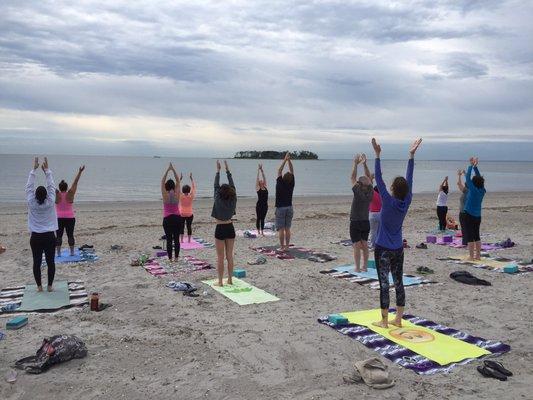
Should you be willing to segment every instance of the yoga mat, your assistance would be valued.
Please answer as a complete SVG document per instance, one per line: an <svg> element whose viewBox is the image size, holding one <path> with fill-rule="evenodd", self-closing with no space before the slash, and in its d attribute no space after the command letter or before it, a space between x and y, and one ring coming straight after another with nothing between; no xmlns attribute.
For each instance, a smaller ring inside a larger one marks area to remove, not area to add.
<svg viewBox="0 0 533 400"><path fill-rule="evenodd" d="M366 326L350 323L346 325L336 326L328 321L328 317L325 316L318 319L319 323L327 325L340 333L358 341L370 349L375 351L389 360L405 368L413 370L415 373L423 375L430 375L438 373L448 373L457 365L462 365L486 356L475 358L467 358L462 360L458 363L451 363L443 366L434 361L423 356L410 349L406 348L403 344L398 344L379 334ZM431 334L438 333L448 336L488 351L490 356L498 356L511 350L510 346L499 341L489 340L469 334L417 316L405 314L403 320L414 324L417 328L422 327L429 329ZM379 310L374 310L378 312L377 319L380 319ZM395 310L390 310L391 314Z"/></svg>
<svg viewBox="0 0 533 400"><path fill-rule="evenodd" d="M70 249L62 249L60 257L55 256L55 263L58 264L69 263L88 262L98 260L98 256L92 252L88 252L80 251L79 249L75 249L75 254L70 256ZM46 265L46 261L43 255L42 267Z"/></svg>
<svg viewBox="0 0 533 400"><path fill-rule="evenodd" d="M388 339L409 349L441 365L459 362L466 359L480 357L491 353L486 350L474 345L421 326L418 326L408 321L402 321L403 328L398 328L391 325L388 329L377 327L371 323L381 320L381 313L380 309L353 312L341 313L351 323L366 327ZM393 318L393 313L389 318Z"/></svg>
<svg viewBox="0 0 533 400"><path fill-rule="evenodd" d="M376 269L369 268L367 272L355 272L355 265L344 265L333 268L339 272L346 272L362 278L372 279L379 281ZM404 276L403 277L403 282L404 286L408 286L421 284L422 282L421 278L415 277ZM394 284L392 274L389 273L389 283L392 287Z"/></svg>
<svg viewBox="0 0 533 400"><path fill-rule="evenodd" d="M251 285L244 281L237 278L233 278L233 285L225 285L222 287L213 285L218 282L216 279L205 281L201 281L218 292L240 305L257 304L279 300L279 298Z"/></svg>
<svg viewBox="0 0 533 400"><path fill-rule="evenodd" d="M25 288L21 306L17 311L55 310L70 305L70 299L68 283L64 281L54 282L54 292L49 292L44 288L43 292L37 292L37 288L35 284L27 285Z"/></svg>
<svg viewBox="0 0 533 400"><path fill-rule="evenodd" d="M62 249L60 257L55 256L55 263L58 264L65 263L80 262L84 261L82 258L78 249L75 249L75 254L72 256L69 249Z"/></svg>
<svg viewBox="0 0 533 400"><path fill-rule="evenodd" d="M467 255L463 255L465 256L455 257L450 257L450 259L460 261L462 261L477 265L483 265L498 269L502 269L506 266L512 263L513 262L503 262L494 260L494 259L482 257L480 261L474 261L468 260L469 256Z"/></svg>
<svg viewBox="0 0 533 400"><path fill-rule="evenodd" d="M277 234L274 231L265 229L263 232L264 232L264 236L267 237L275 236ZM256 229L252 229L254 230L247 230L251 233L257 236L257 238L261 237L261 236ZM244 237L244 234L245 230L237 230L236 233L236 235L240 237Z"/></svg>
<svg viewBox="0 0 533 400"><path fill-rule="evenodd" d="M201 249L205 247L204 245L198 242L193 238L191 238L191 242L189 243L187 238L184 238L184 242L181 242L180 244L180 248L183 250L188 250Z"/></svg>

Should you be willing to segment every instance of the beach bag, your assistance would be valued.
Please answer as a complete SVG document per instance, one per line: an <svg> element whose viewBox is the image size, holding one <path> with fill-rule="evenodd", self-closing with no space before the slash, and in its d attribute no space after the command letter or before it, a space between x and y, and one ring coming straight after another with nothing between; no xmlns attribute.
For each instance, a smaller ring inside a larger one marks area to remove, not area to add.
<svg viewBox="0 0 533 400"><path fill-rule="evenodd" d="M375 357L366 360L355 362L353 365L354 369L352 373L349 377L344 377L344 381L347 383L364 383L368 386L374 389L386 389L394 386L395 382L390 376L388 368L380 359Z"/></svg>
<svg viewBox="0 0 533 400"><path fill-rule="evenodd" d="M32 374L39 374L47 370L54 365L77 358L84 358L87 354L87 350L85 345L78 337L71 335L57 335L44 339L41 346L37 351L35 356L25 357L15 362L15 367Z"/></svg>

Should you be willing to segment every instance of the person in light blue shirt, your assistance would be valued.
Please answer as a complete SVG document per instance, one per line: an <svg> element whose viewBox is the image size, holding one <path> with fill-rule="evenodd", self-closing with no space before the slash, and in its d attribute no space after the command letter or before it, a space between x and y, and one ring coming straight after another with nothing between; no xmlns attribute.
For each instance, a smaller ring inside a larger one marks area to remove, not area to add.
<svg viewBox="0 0 533 400"><path fill-rule="evenodd" d="M31 234L30 243L33 259L33 271L38 291L43 291L41 279L41 271L42 257L44 252L48 270L48 291L53 291L53 284L55 273L55 254L56 238L55 233L58 228L58 224L55 205L56 193L56 189L52 172L48 167L48 161L46 156L42 165L42 169L45 174L46 180L46 187L42 186L35 188L36 171L39 167L39 161L36 157L34 161L34 166L29 175L25 190L28 209L28 227Z"/></svg>
<svg viewBox="0 0 533 400"><path fill-rule="evenodd" d="M468 190L466 196L464 208L466 229L463 235L466 233L466 240L469 252L469 261L480 260L481 247L480 230L482 204L486 190L484 186L485 182L478 169L478 158L471 157L470 160L470 165L467 170L465 178L465 185ZM472 178L472 170L476 174Z"/></svg>

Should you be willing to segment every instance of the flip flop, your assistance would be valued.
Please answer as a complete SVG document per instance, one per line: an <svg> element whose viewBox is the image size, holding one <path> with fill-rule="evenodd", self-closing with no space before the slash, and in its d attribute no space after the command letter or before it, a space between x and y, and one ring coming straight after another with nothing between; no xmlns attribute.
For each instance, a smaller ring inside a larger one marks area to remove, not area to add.
<svg viewBox="0 0 533 400"><path fill-rule="evenodd" d="M496 370L481 365L477 367L478 372L482 374L483 376L497 379L501 381L506 381L508 377L504 375Z"/></svg>
<svg viewBox="0 0 533 400"><path fill-rule="evenodd" d="M484 363L485 366L492 369L497 371L502 374L509 377L509 376L513 376L513 373L505 368L502 364L502 363L492 360L485 360Z"/></svg>

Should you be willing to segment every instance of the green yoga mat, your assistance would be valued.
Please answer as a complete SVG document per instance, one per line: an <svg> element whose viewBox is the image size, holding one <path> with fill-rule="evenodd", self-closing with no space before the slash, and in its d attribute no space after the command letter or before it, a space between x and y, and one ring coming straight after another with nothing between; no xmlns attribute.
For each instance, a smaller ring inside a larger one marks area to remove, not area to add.
<svg viewBox="0 0 533 400"><path fill-rule="evenodd" d="M218 292L240 305L257 304L279 300L280 299L237 278L233 278L233 285L225 285L222 287L213 285L218 281L215 279L206 281L202 281Z"/></svg>
<svg viewBox="0 0 533 400"><path fill-rule="evenodd" d="M65 280L61 282L55 282L53 286L54 291L48 292L45 287L43 292L37 292L37 287L33 284L24 286L25 288L21 306L17 311L55 310L70 305L70 300L68 284Z"/></svg>

